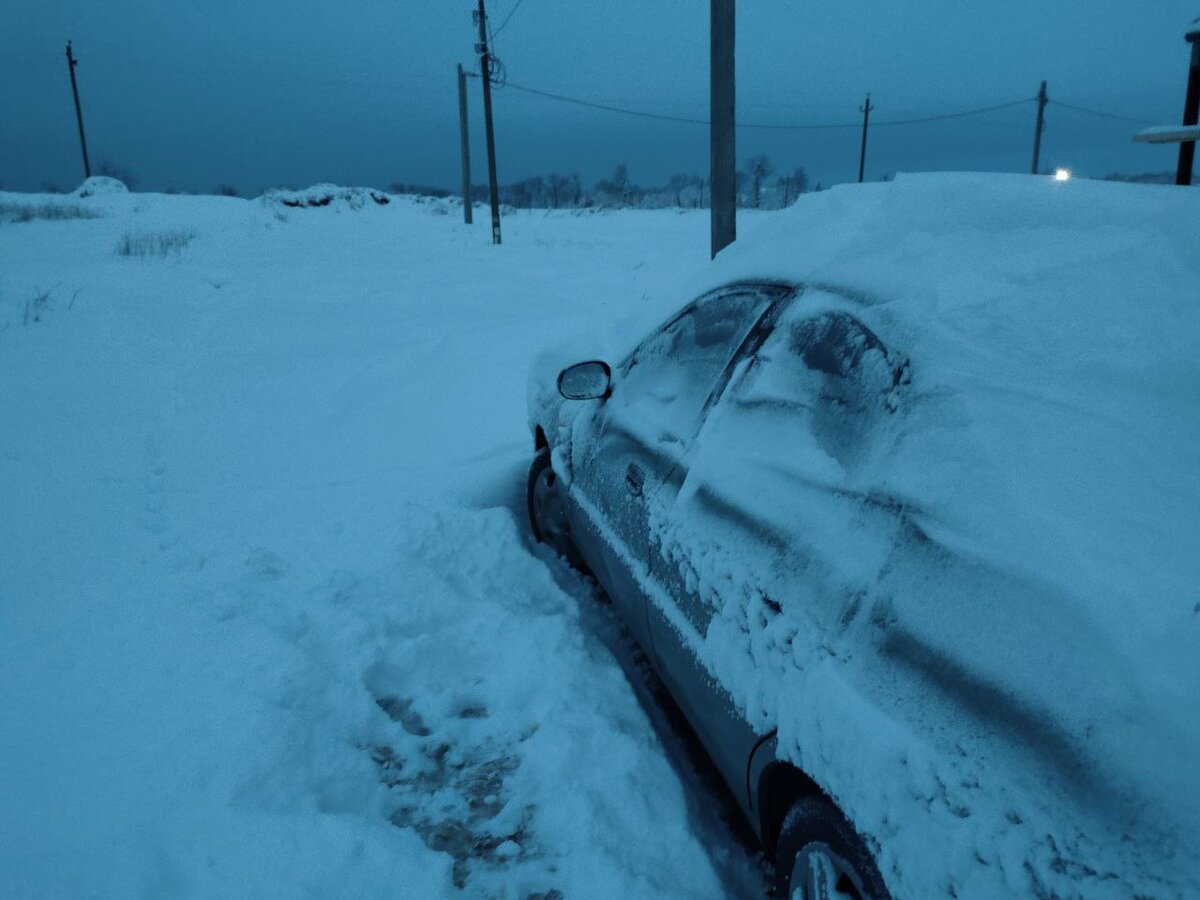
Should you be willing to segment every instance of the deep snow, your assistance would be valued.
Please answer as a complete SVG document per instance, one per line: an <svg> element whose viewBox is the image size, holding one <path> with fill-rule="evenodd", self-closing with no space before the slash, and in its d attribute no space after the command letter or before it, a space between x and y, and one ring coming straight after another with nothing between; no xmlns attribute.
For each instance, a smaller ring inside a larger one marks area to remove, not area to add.
<svg viewBox="0 0 1200 900"><path fill-rule="evenodd" d="M558 332L639 312L679 270L704 262L705 219L673 214L511 216L499 250L444 205L396 198L384 206L349 192L323 208L289 208L274 194L260 200L126 194L102 182L83 199L0 194L0 204L81 204L101 218L0 223L0 685L0 897L464 896L527 897L715 897L761 893L761 866L711 826L609 650L617 642L588 588L559 562L529 547L520 510L532 446L524 421L528 360ZM150 255L119 255L131 236Z"/></svg>
<svg viewBox="0 0 1200 900"><path fill-rule="evenodd" d="M7 896L452 896L639 897L761 895L758 864L707 823L613 657L611 627L578 577L528 543L519 511L531 440L526 425L526 371L539 350L568 334L586 332L547 358L618 357L651 324L714 283L742 276L797 278L849 288L872 329L912 361L912 383L895 426L851 460L861 494L891 501L867 517L827 503L826 534L799 534L805 516L782 517L822 562L808 604L782 596L766 628L747 627L765 610L733 595L695 649L758 725L779 727L783 744L881 843L881 863L900 897L1129 894L1109 868L1157 896L1183 896L1196 873L1195 843L1177 819L1197 790L1186 755L1196 744L1196 609L1198 478L1197 195L1168 188L962 176L917 178L808 196L789 212L742 216L739 244L707 266L707 216L672 212L511 215L501 249L447 205L342 192L317 207L327 189L253 200L124 194L112 184L75 199L0 194L1 204L78 204L102 217L0 222L0 678L9 698L0 717L0 894ZM868 602L848 636L897 620L923 645L979 658L1000 696L1030 702L1083 744L1099 778L1117 774L1121 812L1164 832L1161 843L1078 829L1073 786L1039 796L1039 767L980 725L954 747L962 718L926 680L882 683L862 647L819 637L855 590ZM731 575L768 594L777 574L731 541L711 547L694 582L707 591ZM899 509L952 559L942 569L900 552L889 510ZM816 445L785 461L811 480L789 503L819 502L812 471L845 475L846 461ZM1040 690L1049 676L1061 692L1047 708ZM709 534L660 533L681 546ZM1164 847L1166 870L1140 874ZM970 196L966 219L945 214Z"/></svg>

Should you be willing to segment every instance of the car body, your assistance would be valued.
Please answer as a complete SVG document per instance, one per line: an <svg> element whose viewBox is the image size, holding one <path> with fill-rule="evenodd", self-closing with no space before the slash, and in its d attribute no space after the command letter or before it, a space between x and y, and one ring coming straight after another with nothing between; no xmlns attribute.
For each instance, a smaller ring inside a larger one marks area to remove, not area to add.
<svg viewBox="0 0 1200 900"><path fill-rule="evenodd" d="M530 493L535 530L540 515L562 548L590 569L676 699L769 852L775 849L790 809L807 797L829 802L850 822L876 867L847 896L1187 896L1198 883L1194 838L1184 827L1200 791L1187 761L1197 745L1196 728L1177 711L1180 699L1200 697L1185 638L1164 635L1157 601L1125 631L1113 610L1130 597L1087 579L1087 551L1104 538L1086 530L1087 515L1097 516L1096 482L1070 483L1077 426L1114 442L1129 440L1122 423L1096 422L1105 399L1084 392L1065 402L1067 380L1029 389L1024 405L995 397L1011 364L1006 321L965 305L960 317L971 339L954 332L955 312L865 289L858 278L753 277L777 269L853 272L853 254L838 246L806 263L773 267L766 252L750 252L715 274L719 280L619 357L534 373L530 412L537 455ZM1002 194L1030 192L1028 182L984 182L948 192L945 205L900 189L901 240L919 223L991 221ZM861 207L831 213L830 225L856 226L863 261L876 251L879 193ZM934 257L897 270L896 294L911 297L912 271L967 287L956 264ZM1132 493L1121 513L1144 523L1150 516ZM1082 265L1070 272L1094 292L1106 290ZM1166 677L1142 664L1155 640ZM1178 446L1167 425L1150 418L1164 444ZM791 234L768 246L777 253L799 246ZM1044 342L1048 360L1070 340ZM1023 415L1039 424L1017 434ZM1125 578L1120 559L1105 571Z"/></svg>

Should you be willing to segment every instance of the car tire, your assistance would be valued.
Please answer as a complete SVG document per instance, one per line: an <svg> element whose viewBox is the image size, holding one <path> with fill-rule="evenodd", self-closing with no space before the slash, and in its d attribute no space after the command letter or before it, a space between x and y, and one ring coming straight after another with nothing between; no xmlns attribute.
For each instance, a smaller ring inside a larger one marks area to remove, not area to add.
<svg viewBox="0 0 1200 900"><path fill-rule="evenodd" d="M556 488L557 477L551 465L551 454L549 448L543 448L537 454L530 468L527 490L527 510L532 533L536 541L545 544L562 556L572 565L582 569L583 563L570 539L569 530L561 500Z"/></svg>
<svg viewBox="0 0 1200 900"><path fill-rule="evenodd" d="M776 844L776 900L890 900L890 895L866 844L835 805L823 798L809 797L797 801L785 816Z"/></svg>

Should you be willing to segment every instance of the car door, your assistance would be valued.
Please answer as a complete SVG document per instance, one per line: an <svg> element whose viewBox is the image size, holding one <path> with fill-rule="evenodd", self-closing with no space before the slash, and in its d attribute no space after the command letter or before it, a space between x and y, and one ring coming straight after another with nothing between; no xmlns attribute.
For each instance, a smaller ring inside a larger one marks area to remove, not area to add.
<svg viewBox="0 0 1200 900"><path fill-rule="evenodd" d="M572 472L568 508L574 534L617 608L645 650L652 652L644 602L649 560L648 503L683 456L696 431L706 403L733 354L776 296L771 290L755 285L738 285L706 295L684 309L642 343L614 372L611 395L579 428L572 442Z"/></svg>
<svg viewBox="0 0 1200 900"><path fill-rule="evenodd" d="M810 289L777 310L735 362L730 379L681 465L664 482L653 505L651 575L656 601L648 609L652 640L663 677L743 805L750 803L744 789L748 760L761 735L701 658L719 651L707 643L713 618L720 614L725 632L717 642L727 641L734 628L751 644L750 630L766 626L794 596L772 596L762 588L789 583L775 574L804 571L805 560L791 541L792 528L803 529L807 510L803 485L835 483L840 458L852 459L856 443L868 438L872 415L886 415L886 393L897 386L901 371L876 336L852 315L853 302L827 291Z"/></svg>

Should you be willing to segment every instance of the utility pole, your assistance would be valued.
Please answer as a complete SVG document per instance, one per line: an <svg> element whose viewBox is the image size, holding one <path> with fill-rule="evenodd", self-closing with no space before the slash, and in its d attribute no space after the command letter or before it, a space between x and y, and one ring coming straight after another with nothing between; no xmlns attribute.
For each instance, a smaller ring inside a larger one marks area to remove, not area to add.
<svg viewBox="0 0 1200 900"><path fill-rule="evenodd" d="M492 60L487 37L487 21L484 0L478 0L478 7L476 17L479 30L479 41L475 47L480 56L480 72L482 80L489 181L493 244L497 245L501 243L499 200L496 167L491 90L491 68Z"/></svg>
<svg viewBox="0 0 1200 900"><path fill-rule="evenodd" d="M860 107L860 111L863 112L863 124L860 157L860 165L858 179L859 184L864 181L865 166L869 121L869 114L873 109L868 92L864 105Z"/></svg>
<svg viewBox="0 0 1200 900"><path fill-rule="evenodd" d="M471 182L466 85L466 78L462 65L457 64L457 79L459 99L459 107L462 173L462 184L464 215L464 223L473 224L473 205L471 195Z"/></svg>
<svg viewBox="0 0 1200 900"><path fill-rule="evenodd" d="M714 258L724 248L736 240L736 151L735 128L735 0L711 0L711 39L710 56L711 78L710 143L711 254Z"/></svg>
<svg viewBox="0 0 1200 900"><path fill-rule="evenodd" d="M1200 19L1197 19L1186 34L1186 39L1191 45L1191 56L1188 83L1186 93L1183 123L1185 127L1197 125L1200 118ZM1183 141L1180 146L1176 185L1190 186L1192 182L1193 168L1195 152L1195 141Z"/></svg>
<svg viewBox="0 0 1200 900"><path fill-rule="evenodd" d="M66 55L68 64L81 145L84 169L86 178L90 177L90 168L83 120L75 71L78 62L73 56L72 45L69 39L66 48Z"/></svg>
<svg viewBox="0 0 1200 900"><path fill-rule="evenodd" d="M1045 108L1048 102L1047 83L1044 79L1040 85L1039 92L1037 96L1038 107L1035 131L1031 173L1035 175L1039 174L1041 141L1045 123L1044 118Z"/></svg>

